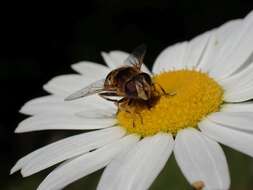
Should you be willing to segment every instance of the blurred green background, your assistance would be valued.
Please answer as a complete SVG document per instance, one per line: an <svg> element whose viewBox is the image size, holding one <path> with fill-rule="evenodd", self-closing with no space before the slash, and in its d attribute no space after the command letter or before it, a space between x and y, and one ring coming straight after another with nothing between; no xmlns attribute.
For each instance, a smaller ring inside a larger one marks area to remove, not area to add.
<svg viewBox="0 0 253 190"><path fill-rule="evenodd" d="M197 0L193 1L187 0L170 1L160 0L153 1L141 0L137 1L95 0L93 1L84 1L79 4L73 2L63 3L45 3L40 2L26 3L10 2L2 7L1 16L1 49L0 64L1 98L0 142L1 146L0 167L0 189L7 190L34 190L52 168L23 179L19 173L9 176L9 171L17 159L41 146L79 132L60 131L25 133L27 134L13 134L16 125L26 117L17 113L20 108L27 100L47 94L41 90L43 85L51 78L57 75L72 72L69 65L82 60L88 60L104 64L99 51L108 51L116 49L130 51L139 44L145 43L149 46L145 61L151 69L154 60L162 49L179 41L187 40L205 31L216 27L229 20L245 16L253 7L252 1L230 0L219 1L215 0ZM231 190L253 190L253 159L247 156L225 147L225 151L230 168L232 181ZM191 189L176 164L174 158L172 158L152 186L152 190L161 189ZM70 185L65 189L72 190L85 189L90 190L95 189L101 173L99 171Z"/></svg>

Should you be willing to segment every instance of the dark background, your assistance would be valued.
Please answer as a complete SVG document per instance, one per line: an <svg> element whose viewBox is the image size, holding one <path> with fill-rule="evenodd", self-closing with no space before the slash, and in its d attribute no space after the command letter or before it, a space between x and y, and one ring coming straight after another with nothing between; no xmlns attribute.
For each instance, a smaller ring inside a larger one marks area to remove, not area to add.
<svg viewBox="0 0 253 190"><path fill-rule="evenodd" d="M199 34L232 19L243 17L253 8L253 4L249 1L231 0L220 1L216 0L198 0L194 1L186 0L171 1L159 0L154 1L138 0L123 1L111 0L106 1L100 0L93 1L85 1L81 4L71 3L48 4L36 2L28 4L13 2L6 6L1 6L0 41L1 52L0 61L0 79L1 85L0 98L1 102L0 137L1 144L0 155L0 189L12 190L17 189L26 190L35 189L50 170L44 171L27 178L23 179L19 173L9 176L9 171L18 158L41 146L74 133L61 131L49 132L38 132L22 134L14 134L13 132L18 123L26 117L17 112L24 103L35 97L46 95L41 86L51 78L57 75L72 72L69 65L82 60L87 60L104 63L100 55L100 50L107 51L118 49L129 51L143 42L148 45L148 51L145 60L150 69L154 60L161 50L176 42L190 39ZM231 189L246 190L253 189L253 160L247 156L225 147L232 178L232 185ZM165 169L153 185L151 189L191 189L176 165L174 159L170 159ZM101 170L71 185L66 189L95 189Z"/></svg>

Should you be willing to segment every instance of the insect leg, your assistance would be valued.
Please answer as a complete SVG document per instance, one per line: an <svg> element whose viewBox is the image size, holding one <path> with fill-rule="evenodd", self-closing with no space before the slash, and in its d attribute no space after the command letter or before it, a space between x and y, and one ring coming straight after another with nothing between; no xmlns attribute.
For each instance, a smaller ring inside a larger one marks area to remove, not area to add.
<svg viewBox="0 0 253 190"><path fill-rule="evenodd" d="M141 124L143 125L143 119L141 115L142 114L137 113L138 117L139 116ZM134 118L132 121L132 125L134 129L136 127L135 120Z"/></svg>
<svg viewBox="0 0 253 190"><path fill-rule="evenodd" d="M132 103L134 101L131 99L129 99L128 103L127 103L129 107Z"/></svg>
<svg viewBox="0 0 253 190"><path fill-rule="evenodd" d="M118 100L109 98L106 96L119 96L115 93L117 92L102 92L104 93L99 93L98 95L106 100L114 102L118 102Z"/></svg>
<svg viewBox="0 0 253 190"><path fill-rule="evenodd" d="M172 96L176 94L176 92L173 92L169 93L165 91L161 85L157 83L157 84L162 91L164 95L168 95Z"/></svg>
<svg viewBox="0 0 253 190"><path fill-rule="evenodd" d="M152 100L150 98L147 102L147 108L150 110L152 107Z"/></svg>
<svg viewBox="0 0 253 190"><path fill-rule="evenodd" d="M127 104L128 106L129 99L125 97L121 99L116 102L115 101L116 105L120 108L119 109L124 107L120 106L123 104ZM130 111L126 109L121 109L128 113L132 113Z"/></svg>
<svg viewBox="0 0 253 190"><path fill-rule="evenodd" d="M105 92L99 93L99 95L106 96L120 96L116 93L118 92L111 91L109 92Z"/></svg>
<svg viewBox="0 0 253 190"><path fill-rule="evenodd" d="M157 83L157 84L164 94L165 95L167 95L167 93L160 84Z"/></svg>
<svg viewBox="0 0 253 190"><path fill-rule="evenodd" d="M124 98L121 99L117 102L119 103L123 103L124 101L128 101L128 99L124 97Z"/></svg>
<svg viewBox="0 0 253 190"><path fill-rule="evenodd" d="M133 120L132 119L133 123L132 125L134 129L136 127L134 119Z"/></svg>

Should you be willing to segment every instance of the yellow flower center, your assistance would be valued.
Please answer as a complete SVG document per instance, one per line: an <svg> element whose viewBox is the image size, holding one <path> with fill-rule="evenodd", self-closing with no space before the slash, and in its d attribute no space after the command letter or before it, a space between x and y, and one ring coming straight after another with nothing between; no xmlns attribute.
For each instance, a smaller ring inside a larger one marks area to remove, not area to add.
<svg viewBox="0 0 253 190"><path fill-rule="evenodd" d="M223 101L223 90L220 85L205 73L193 70L179 70L175 71L164 72L154 76L153 79L154 85L159 97L151 106L152 107L143 104L137 105L136 103L132 105L130 103L129 107L134 106L134 112L129 112L124 109L120 109L117 114L117 118L119 125L126 129L130 133L136 133L142 136L146 136L153 135L159 132L164 132L171 133L174 135L181 129L189 127L197 127L198 122L204 117L210 113L218 111Z"/></svg>

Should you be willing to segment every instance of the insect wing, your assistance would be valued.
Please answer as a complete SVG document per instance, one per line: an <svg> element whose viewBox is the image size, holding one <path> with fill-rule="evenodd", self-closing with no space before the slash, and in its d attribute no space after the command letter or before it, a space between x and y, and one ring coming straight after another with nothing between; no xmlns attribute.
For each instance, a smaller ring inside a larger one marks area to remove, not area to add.
<svg viewBox="0 0 253 190"><path fill-rule="evenodd" d="M140 69L142 64L143 64L143 60L146 52L146 45L143 44L139 46L135 49L134 50L127 58L124 62L124 65L133 66L133 65L139 69Z"/></svg>
<svg viewBox="0 0 253 190"><path fill-rule="evenodd" d="M81 98L87 96L91 95L104 91L104 83L105 79L101 79L101 80L96 81L92 83L86 87L80 90L79 90L65 98L65 101L69 101Z"/></svg>

